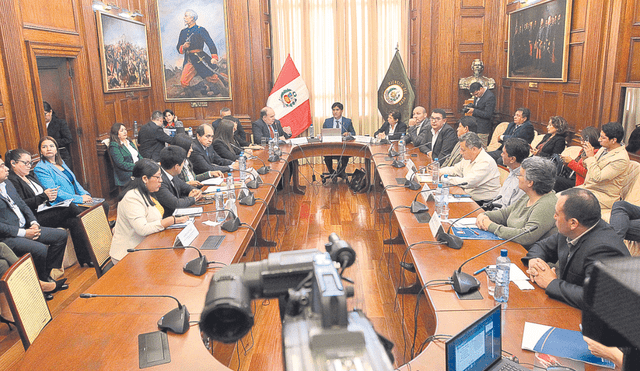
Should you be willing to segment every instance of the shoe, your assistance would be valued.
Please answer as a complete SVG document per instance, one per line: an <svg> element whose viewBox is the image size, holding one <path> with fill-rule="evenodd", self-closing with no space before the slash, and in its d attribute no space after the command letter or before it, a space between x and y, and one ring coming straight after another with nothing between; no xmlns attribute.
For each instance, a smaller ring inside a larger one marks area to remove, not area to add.
<svg viewBox="0 0 640 371"><path fill-rule="evenodd" d="M45 294L52 294L62 290L65 290L69 288L68 284L66 284L67 278L63 278L63 279L57 281L53 281L57 284L53 290L45 292Z"/></svg>
<svg viewBox="0 0 640 371"><path fill-rule="evenodd" d="M6 323L8 325L10 332L12 329L11 325L14 325L15 327L15 323L14 321L10 321L1 316L0 317L0 323Z"/></svg>
<svg viewBox="0 0 640 371"><path fill-rule="evenodd" d="M404 269L412 273L416 273L415 265L413 263L401 262L400 261L400 266Z"/></svg>
<svg viewBox="0 0 640 371"><path fill-rule="evenodd" d="M44 293L44 296L47 301L53 300L54 296L50 293Z"/></svg>
<svg viewBox="0 0 640 371"><path fill-rule="evenodd" d="M116 221L117 220L111 220L113 221L109 221L109 225L110 229L113 229L115 227Z"/></svg>

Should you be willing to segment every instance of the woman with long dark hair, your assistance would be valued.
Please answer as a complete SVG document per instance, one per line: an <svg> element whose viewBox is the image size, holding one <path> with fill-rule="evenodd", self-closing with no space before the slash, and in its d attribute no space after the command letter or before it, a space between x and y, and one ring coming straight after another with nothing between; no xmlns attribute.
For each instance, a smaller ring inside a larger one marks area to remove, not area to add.
<svg viewBox="0 0 640 371"><path fill-rule="evenodd" d="M110 141L108 149L113 163L115 185L119 187L125 186L132 179L132 172L134 165L141 157L135 144L129 140L127 130L124 124L120 123L116 123L112 125L110 132Z"/></svg>
<svg viewBox="0 0 640 371"><path fill-rule="evenodd" d="M235 140L233 136L235 123L229 120L223 119L215 131L212 145L215 152L223 158L234 161L238 159L243 151L248 155L253 154L250 149L243 149Z"/></svg>
<svg viewBox="0 0 640 371"><path fill-rule="evenodd" d="M117 216L110 252L114 264L126 256L127 249L134 248L143 241L146 236L163 230L176 223L183 223L188 220L188 216L178 217L170 216L162 219L164 211L158 201L154 199L150 194L159 191L162 181L160 166L151 159L142 159L134 165L132 173L134 177L121 192L118 199Z"/></svg>

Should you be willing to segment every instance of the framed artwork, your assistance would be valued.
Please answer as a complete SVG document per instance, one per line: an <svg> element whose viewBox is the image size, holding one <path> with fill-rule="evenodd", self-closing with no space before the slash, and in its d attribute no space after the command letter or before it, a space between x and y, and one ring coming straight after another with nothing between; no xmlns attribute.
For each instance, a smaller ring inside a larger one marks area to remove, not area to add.
<svg viewBox="0 0 640 371"><path fill-rule="evenodd" d="M103 82L103 89L105 93L151 88L149 67L148 48L145 24L135 21L126 19L103 12L96 12Z"/></svg>
<svg viewBox="0 0 640 371"><path fill-rule="evenodd" d="M571 0L550 0L541 2L531 6L517 10L509 14L507 77L513 79L540 80L567 82L568 53L571 13Z"/></svg>
<svg viewBox="0 0 640 371"><path fill-rule="evenodd" d="M191 0L187 2L180 0L158 0L158 13L163 69L164 94L166 101L215 101L232 99L232 91L230 73L228 33L226 7L226 0Z"/></svg>

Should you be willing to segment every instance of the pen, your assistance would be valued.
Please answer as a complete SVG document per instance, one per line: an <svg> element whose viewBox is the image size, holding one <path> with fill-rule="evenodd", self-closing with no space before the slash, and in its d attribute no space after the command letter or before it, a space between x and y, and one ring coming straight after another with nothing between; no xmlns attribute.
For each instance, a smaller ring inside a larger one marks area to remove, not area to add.
<svg viewBox="0 0 640 371"><path fill-rule="evenodd" d="M486 266L473 273L474 276L479 274L485 271L487 267Z"/></svg>
<svg viewBox="0 0 640 371"><path fill-rule="evenodd" d="M475 234L477 236L479 236L479 233L473 229L467 226L465 226L465 227Z"/></svg>

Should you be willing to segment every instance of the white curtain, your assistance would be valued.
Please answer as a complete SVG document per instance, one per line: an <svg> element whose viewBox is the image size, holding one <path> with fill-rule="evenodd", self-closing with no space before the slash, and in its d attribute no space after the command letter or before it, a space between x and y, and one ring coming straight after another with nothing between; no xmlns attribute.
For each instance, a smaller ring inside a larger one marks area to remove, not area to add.
<svg viewBox="0 0 640 371"><path fill-rule="evenodd" d="M274 82L289 53L309 89L312 118L317 134L325 119L331 116L331 103L338 101L344 104L344 116L352 119L357 135L373 134L383 122L377 108L377 90L398 46L408 71L409 0L270 0Z"/></svg>
<svg viewBox="0 0 640 371"><path fill-rule="evenodd" d="M636 127L638 125L640 125L640 88L626 88L626 93L622 124L624 128L625 132L625 143L628 143L628 140L631 133Z"/></svg>

